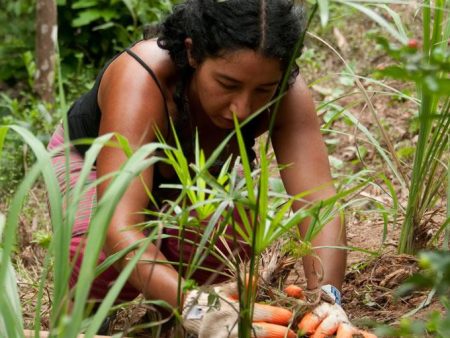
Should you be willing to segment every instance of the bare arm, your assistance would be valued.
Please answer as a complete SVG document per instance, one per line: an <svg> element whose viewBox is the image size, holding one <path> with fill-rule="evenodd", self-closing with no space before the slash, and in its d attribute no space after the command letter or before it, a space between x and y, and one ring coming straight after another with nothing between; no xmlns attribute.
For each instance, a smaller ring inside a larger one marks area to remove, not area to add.
<svg viewBox="0 0 450 338"><path fill-rule="evenodd" d="M288 168L282 170L281 177L288 193L292 195L319 187L323 187L308 195L306 199L310 201L325 199L334 195L335 191L332 182L326 149L320 133L319 125L312 98L304 82L299 75L296 82L283 99L278 113L272 140L278 163L283 164L289 164ZM320 258L321 262L309 255L303 259L305 273L307 280L307 287L311 289L323 284L331 284L340 289L343 281L346 265L346 251L338 249L324 248L314 250ZM346 245L345 229L338 216L322 228L322 230L313 241L313 246L342 246ZM308 228L309 219L300 225L300 231L304 236ZM316 272L322 271L320 263L324 271L324 277L322 281L318 281ZM302 207L302 203L296 202L294 206L294 210Z"/></svg>
<svg viewBox="0 0 450 338"><path fill-rule="evenodd" d="M124 53L113 62L103 76L98 98L102 113L99 135L111 132L117 132L126 137L134 149L144 144L155 140L154 126L158 126L162 130L165 123L164 102L160 92L156 85L145 70L133 59L128 55ZM118 204L108 229L104 250L109 255L121 250L144 238L143 234L139 230L132 229L132 225L145 221L141 211L148 206L148 197L140 178L136 178L132 182ZM177 306L177 295L178 275L176 270L170 265L143 263L136 266L129 280L132 285L143 293L146 298L164 300L173 306ZM126 159L123 150L107 147L101 151L97 161L97 172L99 177L118 170ZM144 254L143 258L151 260L167 260L153 243ZM153 166L142 173L142 179L151 191L153 178ZM98 198L101 198L109 183L108 181L98 186ZM116 268L122 269L128 262L124 259L116 264Z"/></svg>

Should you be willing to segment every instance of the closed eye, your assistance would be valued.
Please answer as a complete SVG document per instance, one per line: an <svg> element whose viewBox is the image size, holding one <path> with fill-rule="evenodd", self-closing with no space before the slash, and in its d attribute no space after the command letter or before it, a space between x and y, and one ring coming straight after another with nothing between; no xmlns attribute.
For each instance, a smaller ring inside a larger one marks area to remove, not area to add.
<svg viewBox="0 0 450 338"><path fill-rule="evenodd" d="M232 83L228 83L220 81L218 81L219 85L223 88L227 90L233 90L238 89L239 86L236 84Z"/></svg>
<svg viewBox="0 0 450 338"><path fill-rule="evenodd" d="M257 88L256 91L262 93L270 93L274 91L274 88L272 87L269 88L265 87L263 88Z"/></svg>
<svg viewBox="0 0 450 338"><path fill-rule="evenodd" d="M274 85L272 86L257 87L256 89L256 92L263 94L265 94L274 93L276 89L276 85Z"/></svg>

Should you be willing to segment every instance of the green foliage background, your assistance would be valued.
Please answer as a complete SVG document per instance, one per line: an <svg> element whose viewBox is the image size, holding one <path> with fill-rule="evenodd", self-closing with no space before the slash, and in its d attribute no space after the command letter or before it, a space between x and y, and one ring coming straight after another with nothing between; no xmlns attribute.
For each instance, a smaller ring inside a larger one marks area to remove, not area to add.
<svg viewBox="0 0 450 338"><path fill-rule="evenodd" d="M20 79L26 78L26 68L23 59L23 54L28 50L33 49L34 43L34 24L35 0L21 0L17 1L2 1L0 4L0 24L2 28L0 30L0 41L3 41L0 45L0 81L11 83L17 82Z"/></svg>
<svg viewBox="0 0 450 338"><path fill-rule="evenodd" d="M58 11L59 36L58 36L63 67L69 67L76 71L80 63L93 65L99 67L115 53L131 43L141 38L144 26L156 24L165 15L170 12L172 5L178 1L172 0L56 0ZM34 53L35 23L35 14L36 0L19 0L17 1L4 1L0 6L0 20L3 42L0 46L0 81L6 82L10 85L27 79L27 70L23 56L28 50Z"/></svg>
<svg viewBox="0 0 450 338"><path fill-rule="evenodd" d="M63 65L77 67L79 62L92 64L99 67L114 54L133 42L139 40L142 36L143 27L154 24L170 11L174 1L168 0L151 0L147 1L137 0L58 0L59 32L60 49L62 53Z"/></svg>
<svg viewBox="0 0 450 338"><path fill-rule="evenodd" d="M410 189L410 196L424 196L419 188L433 186L424 177L434 184L438 181L437 188L428 190L423 208L417 208L418 202L412 200L408 202L411 210L421 209L425 211L435 207L437 193L447 180L447 199L450 192L449 166L441 169L442 162L448 163L448 133L450 100L448 95L450 86L448 75L450 60L447 43L450 35L450 25L448 19L448 0L436 0L437 8L445 8L445 11L431 13L430 1L423 0L423 46L417 47L417 40L408 40L413 34L407 34L396 12L386 11L393 18L389 22L369 8L347 1L352 8L362 10L390 34L389 39L378 39L378 43L391 58L397 62L396 66L385 67L378 72L381 77L390 77L405 83L414 83L419 94L424 94L416 101L420 105L417 122L419 136L424 135L422 145L435 144L442 145L442 156L417 156L415 172L424 175L413 178L418 185L418 190ZM156 24L170 9L176 0L58 0L60 62L63 76L61 80L69 103L91 87L99 68L116 53L141 38L144 26ZM41 103L33 92L34 72L35 0L1 1L0 6L1 41L0 52L0 124L21 126L45 145L57 121L64 112L56 110L61 106L58 96L55 106ZM449 337L450 325L449 313L450 303L448 298L450 262L449 251L424 253L419 256L423 271L408 281L401 291L408 292L419 287L432 289L431 293L438 295L446 314L435 313L425 321L406 321L397 328L384 328L384 335L405 337L432 334L438 337ZM0 199L13 191L35 158L17 134L9 133L0 161ZM327 126L342 113L351 122L349 112L331 102L322 102L321 107L336 108L328 110L333 114ZM349 63L341 77L347 86L358 84L359 80ZM318 0L321 23L327 22L330 6L328 0ZM309 63L318 67L325 61L314 54L314 49L303 55ZM399 212L395 192L391 189L393 204L391 212L395 224ZM385 150L367 129L364 133L383 156ZM442 224L438 234L444 231L449 223L450 211L447 211L447 221ZM443 136L438 139L427 138L434 135ZM423 213L419 216L412 219L421 221ZM413 227L419 227L422 223L416 222ZM414 229L404 227L412 234ZM431 19L441 18L437 22ZM379 130L384 130L380 123Z"/></svg>
<svg viewBox="0 0 450 338"><path fill-rule="evenodd" d="M98 71L113 55L142 38L144 29L157 23L170 12L175 0L56 0L58 12L58 38L64 89L69 103L91 87ZM44 104L38 100L33 91L35 67L35 16L36 0L1 1L0 8L1 40L0 49L0 89L3 93L0 97L0 124L18 124L24 126L45 143L47 142L57 121L64 112L56 111L60 106L58 97L54 106ZM4 151L5 155L0 160L0 187L1 195L8 195L18 183L34 158L18 139L10 139Z"/></svg>

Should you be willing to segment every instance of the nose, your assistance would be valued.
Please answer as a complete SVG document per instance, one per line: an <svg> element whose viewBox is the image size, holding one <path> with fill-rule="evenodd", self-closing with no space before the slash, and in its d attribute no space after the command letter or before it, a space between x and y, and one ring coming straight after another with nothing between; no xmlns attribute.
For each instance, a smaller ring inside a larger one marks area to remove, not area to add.
<svg viewBox="0 0 450 338"><path fill-rule="evenodd" d="M229 109L231 114L235 114L237 118L240 122L246 119L251 113L251 107L250 100L248 96L249 95L240 95L236 97L235 97L230 104Z"/></svg>

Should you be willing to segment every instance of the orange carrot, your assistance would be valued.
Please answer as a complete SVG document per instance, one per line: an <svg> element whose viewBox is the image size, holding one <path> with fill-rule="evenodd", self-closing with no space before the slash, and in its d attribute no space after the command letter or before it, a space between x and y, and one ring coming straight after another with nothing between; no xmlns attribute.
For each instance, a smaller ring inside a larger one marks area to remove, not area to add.
<svg viewBox="0 0 450 338"><path fill-rule="evenodd" d="M309 335L313 334L320 323L320 319L317 315L312 312L310 312L303 316L303 317L301 321L298 326L302 334L307 334Z"/></svg>
<svg viewBox="0 0 450 338"><path fill-rule="evenodd" d="M353 326L352 325L343 323L339 327L337 333L336 338L351 338L355 336L359 337L368 338L378 338L374 334L361 330L360 330Z"/></svg>
<svg viewBox="0 0 450 338"><path fill-rule="evenodd" d="M366 331L360 330L359 333L362 334L364 338L376 338L378 337L374 334Z"/></svg>
<svg viewBox="0 0 450 338"><path fill-rule="evenodd" d="M266 322L283 325L287 325L292 318L292 312L284 308L278 307L262 304L255 304L254 308L253 317L253 322Z"/></svg>
<svg viewBox="0 0 450 338"><path fill-rule="evenodd" d="M274 324L266 323L254 323L253 326L256 336L251 336L258 338L285 338L283 337L291 338L295 338L298 336L293 331L284 326Z"/></svg>
<svg viewBox="0 0 450 338"><path fill-rule="evenodd" d="M336 338L352 338L354 333L355 334L358 333L358 329L348 324L340 324L336 336Z"/></svg>
<svg viewBox="0 0 450 338"><path fill-rule="evenodd" d="M339 323L335 321L330 321L324 320L317 328L311 338L322 338L334 335L338 329ZM352 337L350 331L350 336L349 334L348 338Z"/></svg>
<svg viewBox="0 0 450 338"><path fill-rule="evenodd" d="M299 299L305 299L305 295L304 294L303 289L295 285L291 284L292 285L288 285L284 290L284 291L288 296Z"/></svg>

